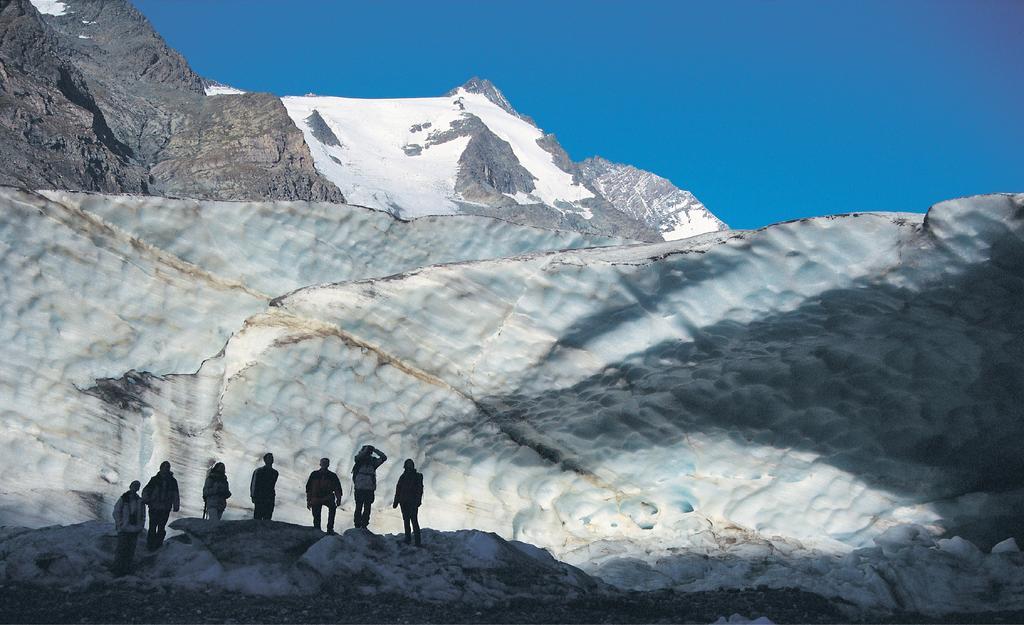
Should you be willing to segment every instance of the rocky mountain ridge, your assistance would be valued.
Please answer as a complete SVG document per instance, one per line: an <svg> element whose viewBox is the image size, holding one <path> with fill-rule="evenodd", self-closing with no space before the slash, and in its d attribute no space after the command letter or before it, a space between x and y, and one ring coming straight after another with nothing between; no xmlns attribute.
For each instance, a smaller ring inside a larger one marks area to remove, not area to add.
<svg viewBox="0 0 1024 625"><path fill-rule="evenodd" d="M210 100L203 94L206 81L192 70L182 56L165 44L143 15L125 0L79 0L41 4L45 15L30 0L5 0L0 6L0 153L11 166L0 172L0 184L22 187L133 193L213 199L296 199L341 202L345 199L335 187L317 174L302 136L288 118L278 98L265 94L248 94Z"/></svg>
<svg viewBox="0 0 1024 625"><path fill-rule="evenodd" d="M245 93L201 76L155 32L148 20L126 0L4 0L0 5L0 152L9 164L0 175L0 184L35 189L78 190L204 199L347 201L389 211L399 217L458 213L491 216L520 224L653 241L725 227L698 202L664 202L637 190L640 199L610 192L592 169L571 160L553 134L542 132L531 118L516 111L492 82L476 77L438 99L461 113L445 123L423 123L395 148L401 160L422 162L445 150L450 154L443 177L455 180L451 187L423 197L400 198L403 183L431 190L430 179L373 178L356 162L339 156L346 146L333 122L315 109L299 118L288 112L289 101L270 94ZM465 108L477 96L521 124L529 136L524 143ZM689 195L657 176L662 184L656 193ZM371 188L371 195L344 192L339 188ZM637 210L638 202L655 208Z"/></svg>

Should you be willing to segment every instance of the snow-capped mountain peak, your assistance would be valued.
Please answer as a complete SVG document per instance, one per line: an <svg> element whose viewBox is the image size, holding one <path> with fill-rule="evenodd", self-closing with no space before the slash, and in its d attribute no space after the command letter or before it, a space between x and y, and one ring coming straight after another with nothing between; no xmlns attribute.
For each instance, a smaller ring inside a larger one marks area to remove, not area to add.
<svg viewBox="0 0 1024 625"><path fill-rule="evenodd" d="M509 110L508 103L496 89L470 91L461 87L450 95L432 98L388 99L378 100L332 97L287 97L282 100L296 124L305 134L319 171L340 187L352 203L388 210L401 217L472 212L475 207L513 207L517 205L539 205L562 214L568 212L585 216L589 212L579 201L595 196L554 163L552 156L538 142L544 133ZM325 141L323 137L332 135L337 141Z"/></svg>
<svg viewBox="0 0 1024 625"><path fill-rule="evenodd" d="M488 100L512 115L526 121L532 125L536 126L534 120L528 116L523 115L514 109L510 102L505 96L490 80L477 77L474 76L462 85L447 92L444 96L453 97L457 97L464 93L469 93L482 95Z"/></svg>
<svg viewBox="0 0 1024 625"><path fill-rule="evenodd" d="M320 96L284 97L284 105L309 144L317 170L340 189L350 202L387 211L404 218L442 214L475 214L493 216L519 223L602 234L614 234L641 240L661 240L666 232L675 239L725 228L692 195L675 188L667 180L647 174L662 183L655 188L662 196L677 193L673 201L641 194L641 203L657 204L659 208L645 211L635 208L635 198L618 193L604 194L589 170L574 164L552 134L546 134L533 120L517 111L491 81L475 77L440 97L379 100Z"/></svg>

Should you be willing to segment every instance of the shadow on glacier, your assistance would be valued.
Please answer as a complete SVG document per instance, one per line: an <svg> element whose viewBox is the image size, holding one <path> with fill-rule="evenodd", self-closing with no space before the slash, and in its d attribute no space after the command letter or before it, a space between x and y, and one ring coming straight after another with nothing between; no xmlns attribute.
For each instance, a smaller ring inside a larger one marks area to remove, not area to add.
<svg viewBox="0 0 1024 625"><path fill-rule="evenodd" d="M534 433L545 432L537 451L568 469L590 467L609 446L627 452L683 445L687 433L700 432L728 438L739 444L814 452L824 462L852 474L870 486L892 492L909 503L931 503L949 531L985 546L1012 535L1021 541L1020 510L1024 508L1024 454L1019 453L1024 434L1024 241L1006 236L992 247L990 261L917 291L876 282L825 292L794 310L746 324L726 321L693 330L693 341L666 341L613 365L571 387L534 396L516 395L486 398L480 403L516 441L528 445ZM595 333L607 332L631 314L621 309L592 328ZM582 348L597 335L578 330L565 343ZM634 314L658 303L652 298L635 307Z"/></svg>
<svg viewBox="0 0 1024 625"><path fill-rule="evenodd" d="M691 263L684 267L671 263L650 263L649 270L655 273L656 278L643 284L637 284L630 278L620 279L617 285L629 299L590 315L586 315L577 320L566 330L547 356L562 348L574 348L585 349L588 343L633 322L648 317L658 308L666 293L694 289L702 284L722 280L745 266L745 259L739 255L718 257L712 263ZM705 249L677 250L660 258L677 255L706 254ZM728 237L732 239L747 239L749 234L739 233Z"/></svg>

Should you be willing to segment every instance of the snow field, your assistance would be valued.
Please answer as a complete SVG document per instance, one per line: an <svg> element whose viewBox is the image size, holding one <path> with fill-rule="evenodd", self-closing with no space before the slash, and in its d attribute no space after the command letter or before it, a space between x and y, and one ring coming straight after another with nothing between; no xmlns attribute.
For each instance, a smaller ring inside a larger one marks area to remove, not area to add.
<svg viewBox="0 0 1024 625"><path fill-rule="evenodd" d="M544 135L542 131L489 101L485 96L462 90L450 97L395 99L364 99L317 96L298 96L281 98L289 114L302 132L312 152L317 170L339 188L350 203L388 211L405 218L458 213L461 199L455 189L459 161L470 137L459 137L444 143L427 145L427 137L434 132L444 132L465 113L475 115L495 134L510 144L517 159L536 179L533 194L510 196L519 203L543 203L553 207L563 202L572 204L594 196L586 188L573 183L572 176L555 166L552 156L535 142ZM339 141L339 146L327 145L316 138L306 119L317 110ZM403 148L420 145L423 149L415 156L409 156Z"/></svg>
<svg viewBox="0 0 1024 625"><path fill-rule="evenodd" d="M210 84L205 87L205 95L209 96L226 95L237 95L247 93L244 91L227 85L219 84Z"/></svg>
<svg viewBox="0 0 1024 625"><path fill-rule="evenodd" d="M68 8L67 3L56 0L30 0L32 4L40 13L45 15L60 16L66 14Z"/></svg>

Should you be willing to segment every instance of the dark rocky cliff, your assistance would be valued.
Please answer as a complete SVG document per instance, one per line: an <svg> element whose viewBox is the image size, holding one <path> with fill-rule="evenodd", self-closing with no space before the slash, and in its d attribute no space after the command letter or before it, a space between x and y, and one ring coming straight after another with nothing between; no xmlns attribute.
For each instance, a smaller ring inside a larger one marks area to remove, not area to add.
<svg viewBox="0 0 1024 625"><path fill-rule="evenodd" d="M260 199L345 201L340 191L316 172L308 147L277 98L268 94L204 96L205 81L153 29L149 22L127 0L69 0L64 15L41 15L28 0L0 1L0 154L8 165L0 173L0 184L25 187L155 194L211 199L255 200Z"/></svg>

